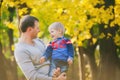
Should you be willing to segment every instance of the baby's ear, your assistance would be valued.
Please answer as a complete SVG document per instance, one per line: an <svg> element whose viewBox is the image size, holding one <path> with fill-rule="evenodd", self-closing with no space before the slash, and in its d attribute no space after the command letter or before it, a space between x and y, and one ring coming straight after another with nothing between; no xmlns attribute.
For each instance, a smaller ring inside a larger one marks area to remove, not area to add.
<svg viewBox="0 0 120 80"><path fill-rule="evenodd" d="M58 30L58 31L61 35L63 33L62 30Z"/></svg>

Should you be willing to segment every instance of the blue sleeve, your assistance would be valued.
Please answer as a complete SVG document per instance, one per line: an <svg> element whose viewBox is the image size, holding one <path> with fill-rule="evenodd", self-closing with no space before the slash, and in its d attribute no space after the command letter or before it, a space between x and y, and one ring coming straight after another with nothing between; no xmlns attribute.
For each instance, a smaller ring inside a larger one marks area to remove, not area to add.
<svg viewBox="0 0 120 80"><path fill-rule="evenodd" d="M50 57L51 59L53 49L51 43L48 44L50 45L48 45L46 50L44 54L43 55L46 59L47 61Z"/></svg>
<svg viewBox="0 0 120 80"><path fill-rule="evenodd" d="M74 50L73 45L69 39L66 39L66 43L68 51L68 53L69 57L67 57L73 60L74 56Z"/></svg>

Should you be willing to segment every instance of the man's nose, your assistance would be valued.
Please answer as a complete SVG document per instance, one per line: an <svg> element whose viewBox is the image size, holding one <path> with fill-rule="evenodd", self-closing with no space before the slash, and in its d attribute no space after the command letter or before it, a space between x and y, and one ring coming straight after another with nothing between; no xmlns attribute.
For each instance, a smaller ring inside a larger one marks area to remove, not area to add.
<svg viewBox="0 0 120 80"><path fill-rule="evenodd" d="M40 30L37 31L40 32Z"/></svg>

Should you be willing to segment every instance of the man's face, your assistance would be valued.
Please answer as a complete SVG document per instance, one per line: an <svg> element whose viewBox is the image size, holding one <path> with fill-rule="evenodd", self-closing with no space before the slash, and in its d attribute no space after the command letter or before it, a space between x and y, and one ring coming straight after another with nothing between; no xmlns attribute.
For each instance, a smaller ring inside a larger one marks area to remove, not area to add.
<svg viewBox="0 0 120 80"><path fill-rule="evenodd" d="M31 36L32 38L36 38L38 33L40 32L39 27L39 23L40 22L36 21L34 23L34 28L32 28L31 32Z"/></svg>

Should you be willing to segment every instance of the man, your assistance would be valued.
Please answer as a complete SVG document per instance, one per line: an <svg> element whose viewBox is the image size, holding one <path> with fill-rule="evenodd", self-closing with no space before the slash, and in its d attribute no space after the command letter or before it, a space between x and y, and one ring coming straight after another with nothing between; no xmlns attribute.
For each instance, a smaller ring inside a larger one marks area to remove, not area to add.
<svg viewBox="0 0 120 80"><path fill-rule="evenodd" d="M66 78L65 73L62 74L58 76L50 77L48 76L49 70L49 68L50 62L48 61L42 64L39 64L39 60L40 58L43 54L45 50L45 46L43 42L39 39L37 38L37 34L38 34L40 30L39 29L39 20L36 18L32 16L27 15L23 17L20 21L20 26L19 26L21 33L21 35L18 42L15 47L15 50L14 55L17 63L27 79L28 80L66 80ZM56 70L55 73L56 76L58 72L59 74L59 70Z"/></svg>

